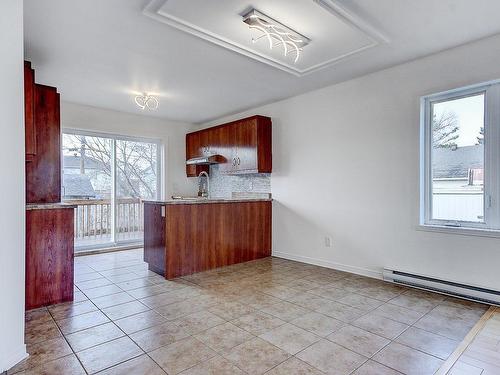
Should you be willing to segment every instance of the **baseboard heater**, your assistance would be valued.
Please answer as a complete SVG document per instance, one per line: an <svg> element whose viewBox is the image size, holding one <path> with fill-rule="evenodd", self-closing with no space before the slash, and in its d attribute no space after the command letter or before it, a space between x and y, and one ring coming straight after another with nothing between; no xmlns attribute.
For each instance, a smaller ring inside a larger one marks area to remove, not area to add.
<svg viewBox="0 0 500 375"><path fill-rule="evenodd" d="M500 305L500 292L494 290L478 287L438 279L419 275L402 272L394 270L384 269L383 274L383 279L386 281L402 285L435 292L473 301L495 305Z"/></svg>

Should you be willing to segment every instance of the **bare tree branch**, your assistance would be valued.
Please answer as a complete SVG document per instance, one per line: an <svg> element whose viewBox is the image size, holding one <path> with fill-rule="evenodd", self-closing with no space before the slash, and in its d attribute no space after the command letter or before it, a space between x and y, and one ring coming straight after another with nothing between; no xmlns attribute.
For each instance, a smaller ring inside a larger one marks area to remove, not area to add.
<svg viewBox="0 0 500 375"><path fill-rule="evenodd" d="M124 197L136 197L151 198L155 197L156 191L157 144L117 140L116 143L117 186L119 190L119 194ZM74 135L65 140L71 143L71 148L80 149L83 144L85 147L85 158L96 163L104 174L111 178L112 171L111 166L112 153L110 140L105 138Z"/></svg>
<svg viewBox="0 0 500 375"><path fill-rule="evenodd" d="M459 129L457 115L453 112L443 112L438 118L435 113L432 120L433 140L433 148L452 148L457 146L456 141L460 135L457 133Z"/></svg>

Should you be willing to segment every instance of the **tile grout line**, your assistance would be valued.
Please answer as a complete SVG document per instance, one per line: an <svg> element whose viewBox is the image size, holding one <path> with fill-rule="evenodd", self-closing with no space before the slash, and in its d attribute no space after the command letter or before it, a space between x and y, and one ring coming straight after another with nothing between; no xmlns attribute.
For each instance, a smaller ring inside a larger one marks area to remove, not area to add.
<svg viewBox="0 0 500 375"><path fill-rule="evenodd" d="M52 313L48 308L47 310L57 327L68 346L72 352L72 353L77 360L81 367L87 375L88 374L89 374L87 370L83 365L83 364L80 359L77 355L73 348L70 344L66 337L66 336L62 331L58 323L54 317ZM58 358L55 360L62 358L62 357Z"/></svg>

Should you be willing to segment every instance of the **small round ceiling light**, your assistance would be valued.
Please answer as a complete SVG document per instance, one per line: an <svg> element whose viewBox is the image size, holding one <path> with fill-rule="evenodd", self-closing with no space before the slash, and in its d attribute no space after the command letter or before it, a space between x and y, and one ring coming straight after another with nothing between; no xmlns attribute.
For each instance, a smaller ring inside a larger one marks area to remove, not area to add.
<svg viewBox="0 0 500 375"><path fill-rule="evenodd" d="M143 110L147 109L151 110L155 110L159 107L159 102L157 98L151 94L143 93L143 94L135 96L135 103Z"/></svg>

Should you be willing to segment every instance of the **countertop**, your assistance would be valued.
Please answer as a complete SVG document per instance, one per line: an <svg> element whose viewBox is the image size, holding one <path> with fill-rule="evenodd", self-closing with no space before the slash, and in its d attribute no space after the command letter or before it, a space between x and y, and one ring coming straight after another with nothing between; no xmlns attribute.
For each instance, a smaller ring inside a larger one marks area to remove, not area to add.
<svg viewBox="0 0 500 375"><path fill-rule="evenodd" d="M197 199L181 199L159 200L145 200L144 203L147 203L163 205L189 204L201 204L224 203L234 203L257 202L267 202L273 200L270 198L214 198L207 199L209 198L201 198Z"/></svg>
<svg viewBox="0 0 500 375"><path fill-rule="evenodd" d="M26 204L26 210L39 210L58 209L71 208L75 208L78 206L77 205L65 203L64 202L61 202L57 203L36 203Z"/></svg>

